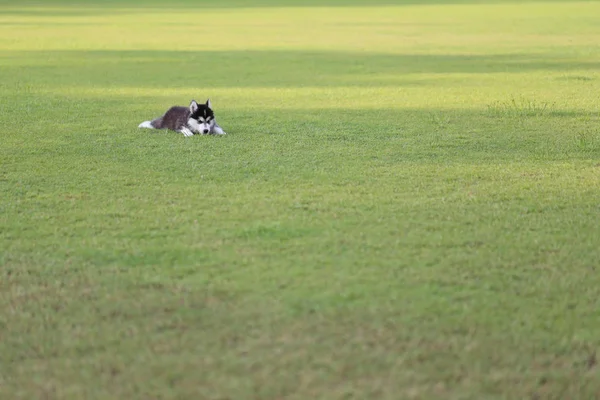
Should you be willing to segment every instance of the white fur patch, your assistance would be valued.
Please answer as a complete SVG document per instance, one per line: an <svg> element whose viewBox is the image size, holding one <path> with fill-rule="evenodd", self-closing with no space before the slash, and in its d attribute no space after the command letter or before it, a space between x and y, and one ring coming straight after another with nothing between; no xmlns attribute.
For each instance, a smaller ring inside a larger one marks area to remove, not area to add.
<svg viewBox="0 0 600 400"><path fill-rule="evenodd" d="M194 119L189 119L188 121L188 125L193 132L200 133L201 131L201 125Z"/></svg>
<svg viewBox="0 0 600 400"><path fill-rule="evenodd" d="M143 121L138 127L138 128L142 128L155 129L153 125L152 127L151 121Z"/></svg>
<svg viewBox="0 0 600 400"><path fill-rule="evenodd" d="M215 125L213 129L213 133L219 135L225 135L226 133L220 126L216 125Z"/></svg>
<svg viewBox="0 0 600 400"><path fill-rule="evenodd" d="M185 127L182 127L180 131L184 136L188 137L193 136L193 132L189 129Z"/></svg>

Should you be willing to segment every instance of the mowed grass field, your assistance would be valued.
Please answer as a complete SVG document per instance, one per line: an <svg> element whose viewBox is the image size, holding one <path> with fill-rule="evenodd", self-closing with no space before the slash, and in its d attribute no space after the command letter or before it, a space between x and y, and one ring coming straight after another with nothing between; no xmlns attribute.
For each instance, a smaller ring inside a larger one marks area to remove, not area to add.
<svg viewBox="0 0 600 400"><path fill-rule="evenodd" d="M600 140L600 2L590 1L312 1L266 0L251 6L242 1L125 2L0 3L0 399L597 399L600 395ZM226 137L186 137L172 132L137 129L138 123L160 115L170 106L210 97Z"/></svg>

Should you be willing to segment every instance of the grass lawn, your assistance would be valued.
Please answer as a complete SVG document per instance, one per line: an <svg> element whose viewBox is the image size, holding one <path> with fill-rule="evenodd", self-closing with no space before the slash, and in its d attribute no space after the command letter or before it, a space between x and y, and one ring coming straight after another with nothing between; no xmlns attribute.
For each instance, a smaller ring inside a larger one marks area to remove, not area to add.
<svg viewBox="0 0 600 400"><path fill-rule="evenodd" d="M600 187L600 1L451 1L263 0L249 7L242 0L153 2L133 1L49 1L36 4L0 1L0 399L598 399L600 393ZM219 123L229 135L184 137L174 132L142 130L136 126L171 107L211 97Z"/></svg>

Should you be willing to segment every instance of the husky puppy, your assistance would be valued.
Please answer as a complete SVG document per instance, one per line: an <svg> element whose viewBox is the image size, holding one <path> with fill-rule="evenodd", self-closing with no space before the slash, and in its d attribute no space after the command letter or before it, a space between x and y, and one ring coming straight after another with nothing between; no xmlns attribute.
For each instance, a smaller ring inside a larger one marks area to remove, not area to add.
<svg viewBox="0 0 600 400"><path fill-rule="evenodd" d="M187 137L192 136L197 133L200 134L213 134L222 135L226 134L216 122L212 108L210 99L204 104L199 104L193 99L188 107L176 106L171 107L164 115L151 121L144 121L138 126L139 128L160 129L167 129L179 132Z"/></svg>

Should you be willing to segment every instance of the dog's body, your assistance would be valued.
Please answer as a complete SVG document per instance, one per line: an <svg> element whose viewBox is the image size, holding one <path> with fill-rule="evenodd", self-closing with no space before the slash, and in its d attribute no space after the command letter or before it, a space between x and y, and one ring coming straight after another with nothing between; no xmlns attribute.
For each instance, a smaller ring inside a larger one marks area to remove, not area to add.
<svg viewBox="0 0 600 400"><path fill-rule="evenodd" d="M151 121L142 122L138 127L140 128L159 129L167 129L179 132L187 137L196 134L213 134L222 135L226 134L218 124L215 119L209 98L205 104L199 104L193 99L189 107L173 106L162 116Z"/></svg>

